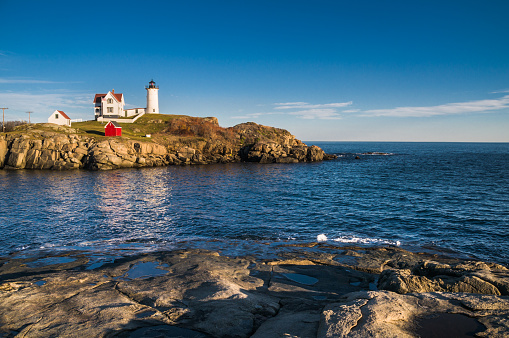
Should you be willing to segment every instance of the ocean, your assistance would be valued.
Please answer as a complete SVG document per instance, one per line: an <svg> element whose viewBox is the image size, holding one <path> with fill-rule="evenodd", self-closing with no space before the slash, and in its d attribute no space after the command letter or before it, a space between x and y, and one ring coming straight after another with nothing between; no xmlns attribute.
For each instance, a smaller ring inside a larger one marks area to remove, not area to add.
<svg viewBox="0 0 509 338"><path fill-rule="evenodd" d="M318 237L332 245L394 245L415 251L430 250L473 259L487 260L509 265L509 143L471 143L305 142L321 146L326 152L338 155L338 159L316 163L282 164L261 164L247 163L129 169L98 172L80 170L61 171L0 170L0 256L24 257L80 250L97 253L116 251L116 255L184 247L195 247L215 249L235 248L230 254L249 254L263 247L267 255L273 243L295 243L316 241Z"/></svg>

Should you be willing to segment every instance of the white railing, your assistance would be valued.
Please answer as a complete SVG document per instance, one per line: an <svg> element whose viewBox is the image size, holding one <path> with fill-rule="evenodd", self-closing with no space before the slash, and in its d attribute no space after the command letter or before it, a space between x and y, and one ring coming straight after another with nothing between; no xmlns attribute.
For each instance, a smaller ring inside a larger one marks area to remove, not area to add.
<svg viewBox="0 0 509 338"><path fill-rule="evenodd" d="M114 121L118 123L133 123L138 119L144 115L146 113L141 113L131 118L133 119L119 118L110 118L102 117L102 116L97 118L97 121L102 122Z"/></svg>

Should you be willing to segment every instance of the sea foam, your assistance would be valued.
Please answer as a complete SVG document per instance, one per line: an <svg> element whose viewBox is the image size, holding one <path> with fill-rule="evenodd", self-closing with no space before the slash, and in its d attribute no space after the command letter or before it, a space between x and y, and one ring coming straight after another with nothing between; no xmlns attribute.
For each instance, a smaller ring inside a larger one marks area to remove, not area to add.
<svg viewBox="0 0 509 338"><path fill-rule="evenodd" d="M321 234L317 236L317 241L319 242L323 242L327 241L327 236L325 234Z"/></svg>

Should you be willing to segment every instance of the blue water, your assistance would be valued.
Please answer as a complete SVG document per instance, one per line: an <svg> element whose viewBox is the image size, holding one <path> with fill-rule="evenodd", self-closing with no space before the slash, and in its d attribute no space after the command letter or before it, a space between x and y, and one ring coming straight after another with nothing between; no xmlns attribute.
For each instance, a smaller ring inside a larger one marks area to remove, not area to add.
<svg viewBox="0 0 509 338"><path fill-rule="evenodd" d="M439 143L394 143L336 142L332 143L315 143L326 151L340 156L337 160L315 163L290 164L235 164L117 170L104 172L76 171L0 171L0 254L35 254L42 250L101 249L166 248L177 243L191 243L215 239L240 243L246 252L254 243L283 241L302 242L315 241L318 235L324 234L330 243L346 243L376 245L390 244L405 247L445 249L462 255L509 264L509 144ZM368 151L388 154L367 155Z"/></svg>

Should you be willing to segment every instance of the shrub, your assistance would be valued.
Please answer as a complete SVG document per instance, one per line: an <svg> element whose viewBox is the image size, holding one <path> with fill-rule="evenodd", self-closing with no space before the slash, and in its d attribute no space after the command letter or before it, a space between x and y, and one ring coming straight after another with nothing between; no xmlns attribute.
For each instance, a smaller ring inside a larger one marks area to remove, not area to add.
<svg viewBox="0 0 509 338"><path fill-rule="evenodd" d="M27 122L25 121L6 121L5 124L5 132L10 132L15 130L15 127L27 124ZM3 124L0 120L0 132L4 131L3 130Z"/></svg>
<svg viewBox="0 0 509 338"><path fill-rule="evenodd" d="M229 129L223 128L202 118L192 117L173 119L167 122L168 125L164 132L180 136L190 136L207 138L211 139L224 138L228 139L234 137L235 132Z"/></svg>

